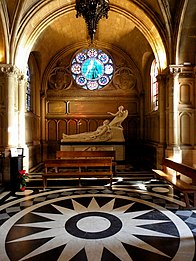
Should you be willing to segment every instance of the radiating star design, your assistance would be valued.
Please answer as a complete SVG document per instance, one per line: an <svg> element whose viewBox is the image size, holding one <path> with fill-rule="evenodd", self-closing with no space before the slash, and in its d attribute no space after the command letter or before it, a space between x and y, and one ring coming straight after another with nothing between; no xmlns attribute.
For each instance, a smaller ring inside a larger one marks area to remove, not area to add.
<svg viewBox="0 0 196 261"><path fill-rule="evenodd" d="M120 207L114 209L115 200L114 198L102 206L99 206L96 198L92 197L92 199L87 207L72 199L73 209L68 208L54 204L51 205L60 213L31 212L36 216L42 217L48 219L48 221L20 224L16 224L15 226L34 228L44 228L45 230L41 232L37 232L8 242L6 243L12 243L40 239L50 239L40 246L23 257L18 261L22 261L36 256L49 250L62 246L64 247L58 259L58 261L70 260L72 258L83 249L85 250L88 261L99 261L101 260L104 248L108 250L119 259L124 261L133 260L132 258L125 248L123 243L148 251L167 258L170 260L172 258L155 247L139 238L140 235L145 236L165 238L176 238L176 236L169 234L165 230L165 233L148 228L148 225L159 224L164 224L171 221L168 219L145 219L144 215L152 213L154 209L152 208L140 211L129 211L134 206L135 202L131 202Z"/></svg>

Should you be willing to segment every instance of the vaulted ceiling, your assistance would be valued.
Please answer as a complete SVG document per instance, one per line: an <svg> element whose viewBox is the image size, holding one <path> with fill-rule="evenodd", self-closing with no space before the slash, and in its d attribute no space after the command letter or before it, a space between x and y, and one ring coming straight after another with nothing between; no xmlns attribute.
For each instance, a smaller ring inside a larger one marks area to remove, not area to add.
<svg viewBox="0 0 196 261"><path fill-rule="evenodd" d="M100 46L110 49L120 50L129 55L132 60L141 72L146 65L147 61L155 56L160 61L160 68L164 69L169 64L188 62L195 63L196 37L196 15L195 0L110 0L110 10L108 15L108 19L102 19L99 23L95 38L95 45ZM40 72L43 73L51 58L64 49L76 49L89 44L89 38L86 25L83 18L76 18L75 4L75 0L2 0L0 4L0 63L10 63L15 64L20 67L21 60L26 62L30 53L34 52L40 68Z"/></svg>

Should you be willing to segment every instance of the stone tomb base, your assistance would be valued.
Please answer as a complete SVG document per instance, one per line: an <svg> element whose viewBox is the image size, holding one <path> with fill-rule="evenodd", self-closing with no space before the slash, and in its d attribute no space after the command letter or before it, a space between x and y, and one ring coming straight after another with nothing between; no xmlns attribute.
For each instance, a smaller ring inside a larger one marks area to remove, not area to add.
<svg viewBox="0 0 196 261"><path fill-rule="evenodd" d="M125 159L125 145L123 144L107 144L102 144L98 145L100 144L93 145L95 144L84 145L76 144L78 145L72 144L74 145L61 145L60 148L61 151L109 151L113 150L116 151L116 160L119 161L124 161Z"/></svg>

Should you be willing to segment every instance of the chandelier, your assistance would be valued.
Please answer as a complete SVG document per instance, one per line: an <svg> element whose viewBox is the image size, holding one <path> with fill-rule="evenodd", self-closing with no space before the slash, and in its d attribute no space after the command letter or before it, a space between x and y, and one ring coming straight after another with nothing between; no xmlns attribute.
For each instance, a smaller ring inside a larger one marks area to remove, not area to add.
<svg viewBox="0 0 196 261"><path fill-rule="evenodd" d="M98 23L101 18L108 18L109 4L109 0L76 0L76 17L83 16L87 25L88 31L89 37L90 35L91 42L93 42L97 27Z"/></svg>

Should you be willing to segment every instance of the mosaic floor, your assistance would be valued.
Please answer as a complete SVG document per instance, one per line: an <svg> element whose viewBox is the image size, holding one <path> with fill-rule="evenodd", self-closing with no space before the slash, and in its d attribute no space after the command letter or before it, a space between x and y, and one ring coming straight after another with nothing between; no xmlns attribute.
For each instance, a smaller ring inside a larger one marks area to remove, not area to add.
<svg viewBox="0 0 196 261"><path fill-rule="evenodd" d="M130 179L120 180L113 185L113 190L109 190L107 186L92 186L53 188L49 188L44 191L38 187L28 187L25 193L13 193L4 190L0 195L0 261L24 261L22 260L35 261L39 260L62 261L70 260L77 261L106 261L127 260L140 261L189 261L196 260L195 251L196 221L196 210L190 210L184 209L184 202L176 195L172 195L172 188L167 184L152 180L134 181Z"/></svg>

